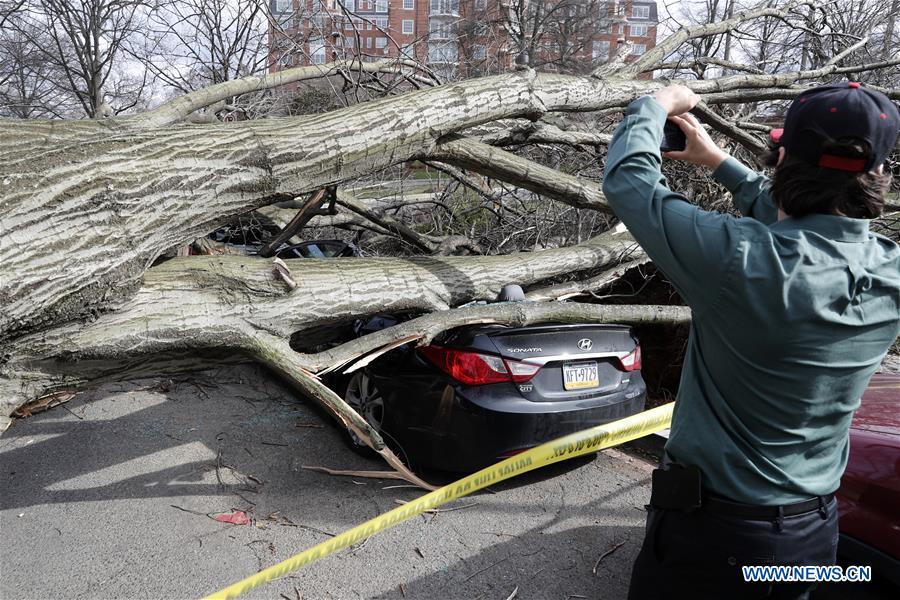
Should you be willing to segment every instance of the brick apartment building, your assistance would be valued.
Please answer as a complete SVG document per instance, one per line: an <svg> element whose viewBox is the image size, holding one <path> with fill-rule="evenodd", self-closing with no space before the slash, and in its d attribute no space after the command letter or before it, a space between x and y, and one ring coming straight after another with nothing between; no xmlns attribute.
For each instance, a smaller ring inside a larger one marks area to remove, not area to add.
<svg viewBox="0 0 900 600"><path fill-rule="evenodd" d="M509 71L516 62L526 63L540 70L556 70L566 72L584 72L609 59L622 39L633 43L632 55L636 56L655 46L658 20L656 2L652 0L603 1L599 0L269 0L274 24L270 31L270 70L276 70L301 65L326 63L339 58L360 58L369 61L390 57L405 56L427 64L444 78L453 78Z"/></svg>

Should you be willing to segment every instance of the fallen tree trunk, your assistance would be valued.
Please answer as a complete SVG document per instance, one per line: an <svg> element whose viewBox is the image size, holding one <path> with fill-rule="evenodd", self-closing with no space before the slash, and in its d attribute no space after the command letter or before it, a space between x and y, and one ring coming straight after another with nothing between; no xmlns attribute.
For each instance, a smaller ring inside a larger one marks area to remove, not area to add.
<svg viewBox="0 0 900 600"><path fill-rule="evenodd" d="M540 114L556 110L589 110L619 105L660 84L634 81L608 86L595 79L524 72L470 80L318 115L207 126L140 127L139 122L113 120L65 123L0 121L0 279L0 340L116 308L137 292L144 271L164 249L192 242L229 217L428 154L440 138L452 132L495 119Z"/></svg>
<svg viewBox="0 0 900 600"><path fill-rule="evenodd" d="M407 314L444 310L475 299L492 299L506 282L529 285L561 274L614 266L625 256L642 253L627 232L611 231L579 246L533 253L478 257L429 257L309 260L300 259L284 261L297 287L291 288L276 273L272 262L256 257L229 256L189 257L170 260L149 270L138 293L114 311L85 322L73 323L19 338L6 344L0 371L0 398L4 416L28 401L63 387L113 375L132 365L136 356L246 348L246 340L261 332L286 340L313 327L341 323L380 312Z"/></svg>

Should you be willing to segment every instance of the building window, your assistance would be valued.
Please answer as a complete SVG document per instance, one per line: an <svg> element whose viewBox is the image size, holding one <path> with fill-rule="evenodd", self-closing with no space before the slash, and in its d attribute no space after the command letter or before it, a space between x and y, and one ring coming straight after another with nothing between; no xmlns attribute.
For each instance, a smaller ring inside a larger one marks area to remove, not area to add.
<svg viewBox="0 0 900 600"><path fill-rule="evenodd" d="M457 31L457 27L456 23L445 23L431 20L429 24L429 31L431 39L449 39L456 36Z"/></svg>
<svg viewBox="0 0 900 600"><path fill-rule="evenodd" d="M388 28L388 18L384 17L377 17L374 19L375 25L378 29L385 30Z"/></svg>
<svg viewBox="0 0 900 600"><path fill-rule="evenodd" d="M457 62L458 58L458 48L457 44L453 43L451 44L437 44L435 45L429 44L428 61L434 63L440 63Z"/></svg>
<svg viewBox="0 0 900 600"><path fill-rule="evenodd" d="M632 18L641 19L650 19L650 6L632 6Z"/></svg>
<svg viewBox="0 0 900 600"><path fill-rule="evenodd" d="M630 25L629 27L630 31L630 35L633 37L646 37L648 32L648 25Z"/></svg>
<svg viewBox="0 0 900 600"><path fill-rule="evenodd" d="M311 64L324 64L326 61L325 44L323 39L311 39L309 43L310 49Z"/></svg>
<svg viewBox="0 0 900 600"><path fill-rule="evenodd" d="M347 48L354 48L355 44L355 38L353 37L348 37L344 38L344 46Z"/></svg>
<svg viewBox="0 0 900 600"><path fill-rule="evenodd" d="M403 9L408 10L414 10L415 6L415 0L403 0Z"/></svg>
<svg viewBox="0 0 900 600"><path fill-rule="evenodd" d="M343 0L343 6L346 10L347 12L352 13L356 11L356 0Z"/></svg>
<svg viewBox="0 0 900 600"><path fill-rule="evenodd" d="M383 37L379 37L375 39L375 47L379 49L384 49L387 45L387 38Z"/></svg>
<svg viewBox="0 0 900 600"><path fill-rule="evenodd" d="M486 58L486 47L480 44L476 44L472 46L472 53L473 59L478 60L482 60Z"/></svg>
<svg viewBox="0 0 900 600"><path fill-rule="evenodd" d="M644 44L634 44L631 53L634 55L643 55L646 51L646 45Z"/></svg>
<svg viewBox="0 0 900 600"><path fill-rule="evenodd" d="M592 56L594 60L600 60L605 61L609 59L610 42L605 40L599 41L592 41Z"/></svg>
<svg viewBox="0 0 900 600"><path fill-rule="evenodd" d="M366 47L370 49L372 48L372 42L373 38L372 37L368 37L366 40Z"/></svg>
<svg viewBox="0 0 900 600"><path fill-rule="evenodd" d="M280 14L288 12L292 10L292 0L273 0L273 12L276 14Z"/></svg>
<svg viewBox="0 0 900 600"><path fill-rule="evenodd" d="M402 20L402 33L408 35L414 33L414 20Z"/></svg>
<svg viewBox="0 0 900 600"><path fill-rule="evenodd" d="M486 7L486 0L475 0L475 8L478 10L484 10Z"/></svg>
<svg viewBox="0 0 900 600"><path fill-rule="evenodd" d="M388 0L375 0L375 13L388 13Z"/></svg>
<svg viewBox="0 0 900 600"><path fill-rule="evenodd" d="M430 0L430 10L431 14L440 15L446 15L459 16L459 0Z"/></svg>

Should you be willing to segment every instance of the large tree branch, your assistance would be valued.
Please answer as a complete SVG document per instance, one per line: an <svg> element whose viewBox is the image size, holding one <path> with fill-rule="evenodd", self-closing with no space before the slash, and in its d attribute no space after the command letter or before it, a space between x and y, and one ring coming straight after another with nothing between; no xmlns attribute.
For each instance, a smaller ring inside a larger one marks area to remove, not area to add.
<svg viewBox="0 0 900 600"><path fill-rule="evenodd" d="M719 66L732 71L740 71L755 74L764 74L763 70L757 66L749 65L712 57L699 57L688 62L682 61L658 64L652 67L649 71L656 70L693 70L699 67L705 67L711 65Z"/></svg>
<svg viewBox="0 0 900 600"><path fill-rule="evenodd" d="M599 185L589 180L572 176L523 158L504 150L467 138L452 136L442 141L421 159L437 160L480 173L557 200L578 208L587 208L612 214Z"/></svg>
<svg viewBox="0 0 900 600"><path fill-rule="evenodd" d="M724 102L745 102L754 100L754 92L765 89L775 92L783 91L793 85L802 81L821 78L836 74L855 73L885 68L889 66L900 65L900 57L887 61L852 66L826 65L816 69L794 72L760 75L735 75L714 79L688 82L684 83L695 92L704 96L704 100L709 104ZM881 90L894 98L900 94L900 90ZM722 94L727 92L736 92L731 94Z"/></svg>
<svg viewBox="0 0 900 600"><path fill-rule="evenodd" d="M407 481L428 490L437 489L415 475L384 443L379 433L372 428L370 424L333 391L322 383L317 377L305 369L299 355L291 349L287 341L261 332L244 340L244 348L255 360L276 372L302 394L314 400L323 407L347 429L353 432L371 448L377 452Z"/></svg>
<svg viewBox="0 0 900 600"><path fill-rule="evenodd" d="M619 280L627 271L650 263L650 259L644 255L637 259L624 262L613 269L608 270L588 279L565 282L543 287L527 290L526 299L530 301L540 301L563 300L578 296L587 295L602 289Z"/></svg>
<svg viewBox="0 0 900 600"><path fill-rule="evenodd" d="M503 126L508 122L492 123L501 127L488 127L477 128L469 132L465 132L467 136L493 146L505 146L531 144L561 144L575 147L592 146L606 146L612 141L612 135L608 134L590 132L576 129L562 129L556 125L540 121L519 120L510 122L508 127Z"/></svg>
<svg viewBox="0 0 900 600"><path fill-rule="evenodd" d="M495 324L513 327L521 327L541 323L601 323L678 325L690 322L691 316L689 307L656 305L608 305L554 302L527 302L465 307L447 311L432 313L346 343L332 349L313 355L305 355L300 360L302 364L309 365L322 374L341 369L354 362L347 372L351 372L369 364L389 350L401 345L414 342L419 346L430 344L441 333L462 326L480 324Z"/></svg>
<svg viewBox="0 0 900 600"><path fill-rule="evenodd" d="M753 154L758 154L764 152L769 146L754 135L745 131L710 109L708 105L702 102L695 106L693 111L701 121L708 124L715 130L726 135L739 143Z"/></svg>
<svg viewBox="0 0 900 600"><path fill-rule="evenodd" d="M380 214L370 209L361 202L348 193L342 190L338 190L337 203L376 225L380 228L394 234L414 247L426 253L433 253L438 246L423 235L408 227L399 221L385 214Z"/></svg>
<svg viewBox="0 0 900 600"><path fill-rule="evenodd" d="M281 245L293 237L310 221L313 216L324 216L334 214L335 188L331 187L316 191L306 200L298 211L274 238L262 245L258 252L261 257L273 257ZM323 208L323 202L328 202L327 207Z"/></svg>
<svg viewBox="0 0 900 600"><path fill-rule="evenodd" d="M145 127L156 127L165 126L180 122L196 111L235 96L273 88L300 81L324 78L348 71L360 73L400 73L403 67L413 69L419 67L417 62L406 60L391 60L371 62L362 62L354 60L347 60L321 65L291 68L260 75L250 76L213 85L181 96L154 109L129 118L130 121Z"/></svg>

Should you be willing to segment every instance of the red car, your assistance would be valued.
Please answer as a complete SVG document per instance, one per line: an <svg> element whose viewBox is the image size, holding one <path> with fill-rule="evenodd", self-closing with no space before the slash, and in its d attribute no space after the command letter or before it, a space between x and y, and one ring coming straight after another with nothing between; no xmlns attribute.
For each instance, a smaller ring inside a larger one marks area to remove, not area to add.
<svg viewBox="0 0 900 600"><path fill-rule="evenodd" d="M837 493L840 515L839 523L840 531L839 554L850 564L871 566L875 573L900 586L900 374L875 374L863 398L861 406L854 416L850 431L850 447L849 462Z"/></svg>

